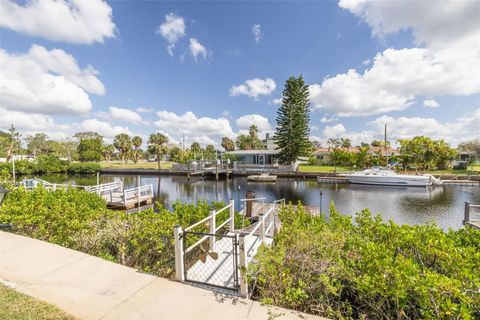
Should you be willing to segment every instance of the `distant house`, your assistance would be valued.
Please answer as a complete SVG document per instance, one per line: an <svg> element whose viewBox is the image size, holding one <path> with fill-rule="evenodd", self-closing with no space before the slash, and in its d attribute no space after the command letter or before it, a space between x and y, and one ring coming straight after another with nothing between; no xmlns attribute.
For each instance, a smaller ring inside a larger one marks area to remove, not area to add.
<svg viewBox="0 0 480 320"><path fill-rule="evenodd" d="M276 145L274 140L267 135L266 139L262 141L264 148L257 150L237 150L227 153L235 157L234 164L234 168L241 169L255 169L270 168L274 168L278 166L276 159L276 155L280 152L276 149Z"/></svg>
<svg viewBox="0 0 480 320"><path fill-rule="evenodd" d="M382 156L390 156L388 157L399 155L398 149L389 147L386 148L382 147L375 147L371 146L368 152L370 155L375 156L379 155ZM317 158L318 162L322 164L331 164L331 159L330 155L334 148L318 148L312 155ZM350 147L348 148L340 148L342 151L354 153L360 152L359 151L358 147Z"/></svg>

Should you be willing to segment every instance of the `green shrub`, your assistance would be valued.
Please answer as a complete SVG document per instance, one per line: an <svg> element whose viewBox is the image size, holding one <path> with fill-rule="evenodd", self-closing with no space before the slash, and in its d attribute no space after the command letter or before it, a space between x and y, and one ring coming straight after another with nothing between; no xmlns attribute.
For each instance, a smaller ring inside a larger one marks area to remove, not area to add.
<svg viewBox="0 0 480 320"><path fill-rule="evenodd" d="M120 211L114 211L106 209L106 202L95 194L71 188L64 190L49 191L39 186L30 192L20 187L7 194L4 203L0 208L0 223L11 223L14 227L13 231L20 234L51 242L145 271L168 277L173 276L174 268L174 248L173 229L175 225L179 224L186 227L200 220L208 215L212 209L223 207L224 203L213 203L209 205L206 201L200 201L195 204L185 204L178 202L173 205L173 212L159 206L158 213L150 209L138 213L130 214ZM217 215L217 225L226 220L229 214L227 210ZM195 231L208 231L208 226L202 223ZM193 244L199 237L189 237L187 245ZM236 215L237 227L241 224L241 216Z"/></svg>
<svg viewBox="0 0 480 320"><path fill-rule="evenodd" d="M480 232L471 228L445 232L434 226L418 226L398 225L392 222L384 224L380 217L372 217L368 210L358 213L354 221L349 217L338 214L332 206L328 222L322 217L312 217L300 207L296 210L291 207L286 207L281 210L282 229L275 239L274 246L262 249L257 256L258 263L250 266L247 275L256 280L255 295L264 302L336 319L353 318L378 319L478 319L480 315Z"/></svg>
<svg viewBox="0 0 480 320"><path fill-rule="evenodd" d="M71 163L68 168L68 173L73 174L90 174L98 172L101 168L100 164L92 162L87 162L83 163Z"/></svg>
<svg viewBox="0 0 480 320"><path fill-rule="evenodd" d="M45 155L40 155L36 157L36 162L35 173L66 173L68 168L69 162L67 161L61 160L57 157L51 154L43 154Z"/></svg>

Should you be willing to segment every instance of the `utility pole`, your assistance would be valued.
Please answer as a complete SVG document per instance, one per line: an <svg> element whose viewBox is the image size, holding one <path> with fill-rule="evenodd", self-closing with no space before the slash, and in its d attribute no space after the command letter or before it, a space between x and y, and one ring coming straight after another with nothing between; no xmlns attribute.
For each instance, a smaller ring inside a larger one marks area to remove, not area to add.
<svg viewBox="0 0 480 320"><path fill-rule="evenodd" d="M185 135L183 132L182 139L182 151L185 151Z"/></svg>
<svg viewBox="0 0 480 320"><path fill-rule="evenodd" d="M15 159L15 154L14 149L15 151L15 146L17 138L15 133L15 129L12 123L10 130L11 136L11 148L12 166L13 180L14 186L16 183L16 178Z"/></svg>
<svg viewBox="0 0 480 320"><path fill-rule="evenodd" d="M386 161L388 167L388 152L386 151L387 145L387 127L388 123L385 123L384 136L384 150L386 157Z"/></svg>

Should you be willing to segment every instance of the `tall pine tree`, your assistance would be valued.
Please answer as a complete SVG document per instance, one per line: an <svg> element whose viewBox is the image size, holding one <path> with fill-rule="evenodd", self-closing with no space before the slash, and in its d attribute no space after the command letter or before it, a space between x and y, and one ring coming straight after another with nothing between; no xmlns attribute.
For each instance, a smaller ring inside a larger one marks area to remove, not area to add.
<svg viewBox="0 0 480 320"><path fill-rule="evenodd" d="M309 135L310 131L309 124L310 117L309 112L309 92L308 87L305 83L302 76L297 77L290 77L286 82L283 92L282 106L278 109L276 123L276 131L274 137L279 151L278 160L280 164L291 164L300 156L307 156L311 150L311 145L309 139Z"/></svg>

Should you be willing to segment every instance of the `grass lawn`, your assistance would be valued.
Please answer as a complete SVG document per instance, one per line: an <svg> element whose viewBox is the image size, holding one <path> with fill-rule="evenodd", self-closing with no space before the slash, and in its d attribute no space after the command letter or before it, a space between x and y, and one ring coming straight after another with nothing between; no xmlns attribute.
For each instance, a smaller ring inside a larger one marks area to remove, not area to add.
<svg viewBox="0 0 480 320"><path fill-rule="evenodd" d="M298 171L301 172L306 172L323 173L327 173L334 172L335 168L334 166L324 165L314 165L302 164L298 166ZM354 168L350 167L348 167L336 166L337 172L354 171Z"/></svg>
<svg viewBox="0 0 480 320"><path fill-rule="evenodd" d="M36 299L27 295L18 292L1 284L0 285L0 320L67 320L65 319L71 320L76 319L54 306Z"/></svg>
<svg viewBox="0 0 480 320"><path fill-rule="evenodd" d="M157 162L140 162L136 163L130 162L127 163L122 167L121 161L111 161L110 163L103 161L100 164L102 168L112 168L116 169L120 168L131 169L158 169L158 166ZM173 165L173 162L162 162L161 164L161 168L164 169L171 169Z"/></svg>

